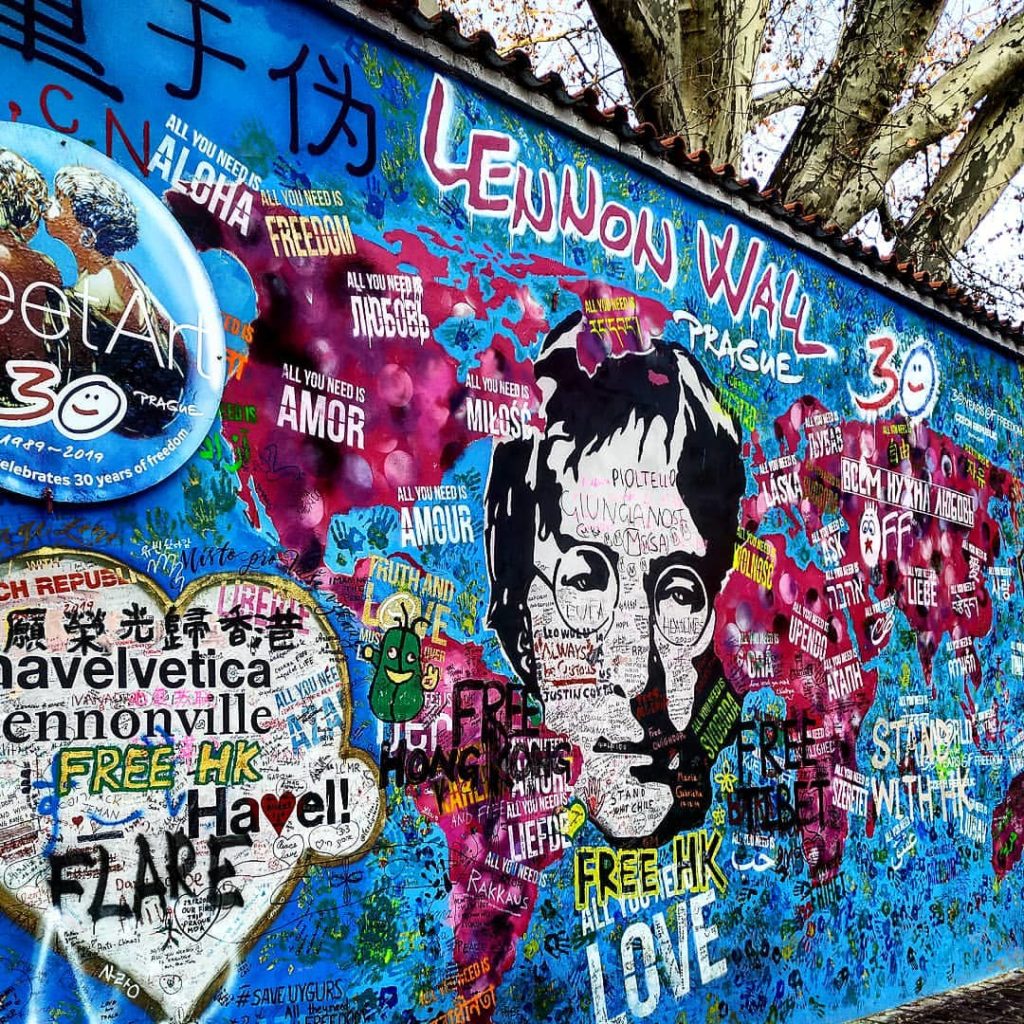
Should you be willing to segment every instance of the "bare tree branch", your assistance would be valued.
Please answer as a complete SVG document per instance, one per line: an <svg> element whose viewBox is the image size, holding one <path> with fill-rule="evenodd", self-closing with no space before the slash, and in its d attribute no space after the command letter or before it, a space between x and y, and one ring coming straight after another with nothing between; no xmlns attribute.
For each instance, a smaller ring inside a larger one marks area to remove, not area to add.
<svg viewBox="0 0 1024 1024"><path fill-rule="evenodd" d="M863 153L903 93L941 14L944 0L863 0L854 7L852 18L842 36L835 57L818 84L800 122L773 173L770 184L780 188L788 200L799 200L812 209L828 217L847 183L859 167ZM862 209L877 205L877 200Z"/></svg>
<svg viewBox="0 0 1024 1024"><path fill-rule="evenodd" d="M805 105L808 101L810 93L806 90L786 83L774 90L752 99L749 111L751 124L756 124L764 119L794 106Z"/></svg>
<svg viewBox="0 0 1024 1024"><path fill-rule="evenodd" d="M1024 139L1020 127L1024 114L1024 83L1018 80L1013 89L985 101L966 133L905 226L900 230L895 251L900 258L911 259L934 275L948 276L952 257L958 252L1024 163Z"/></svg>
<svg viewBox="0 0 1024 1024"><path fill-rule="evenodd" d="M832 216L841 227L850 227L867 210L876 205L882 189L895 171L919 151L949 134L980 99L1008 87L1011 99L1024 71L1024 16L1022 12L994 30L983 43L970 50L964 58L921 94L881 125L875 138L864 153L856 174L833 206Z"/></svg>

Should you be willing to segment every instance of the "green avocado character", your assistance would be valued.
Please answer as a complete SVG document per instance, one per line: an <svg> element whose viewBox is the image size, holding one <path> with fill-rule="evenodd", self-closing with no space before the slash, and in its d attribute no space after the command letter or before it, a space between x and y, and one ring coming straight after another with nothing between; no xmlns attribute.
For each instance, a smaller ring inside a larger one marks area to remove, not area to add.
<svg viewBox="0 0 1024 1024"><path fill-rule="evenodd" d="M411 626L405 623L390 627L385 633L379 649L367 644L363 650L363 656L375 666L370 692L371 711L382 721L405 722L415 717L424 705L423 675L420 663L421 641L414 629L416 623L426 620L418 619Z"/></svg>

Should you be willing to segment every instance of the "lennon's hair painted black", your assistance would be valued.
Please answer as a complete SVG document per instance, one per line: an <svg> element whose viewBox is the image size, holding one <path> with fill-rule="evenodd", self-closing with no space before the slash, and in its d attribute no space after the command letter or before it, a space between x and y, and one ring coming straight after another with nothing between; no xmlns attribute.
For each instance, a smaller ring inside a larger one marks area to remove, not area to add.
<svg viewBox="0 0 1024 1024"><path fill-rule="evenodd" d="M556 326L547 337L535 366L537 380L548 395L544 408L546 427L542 435L498 444L493 455L486 493L488 568L491 588L487 619L528 691L539 699L527 595L535 574L534 546L539 534L560 533L559 483L548 461L554 442L571 440L575 451L568 464L574 470L583 454L600 449L617 433L636 423L643 429L644 444L655 421L665 423L665 463L677 473L676 486L706 544L706 553L694 563L713 601L732 562L740 499L746 486L737 426L717 402L713 387L698 362L685 350L657 339L649 350L604 359L592 377L581 368L575 346L563 343L582 318L578 311Z"/></svg>

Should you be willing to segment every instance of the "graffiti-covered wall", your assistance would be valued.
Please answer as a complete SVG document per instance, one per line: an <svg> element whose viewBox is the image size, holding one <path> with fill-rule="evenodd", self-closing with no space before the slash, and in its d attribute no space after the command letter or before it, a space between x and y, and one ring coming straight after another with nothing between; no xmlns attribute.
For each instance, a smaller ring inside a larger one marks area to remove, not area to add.
<svg viewBox="0 0 1024 1024"><path fill-rule="evenodd" d="M1020 364L1001 346L850 263L842 266L717 188L614 149L614 139L528 94L379 14L259 0L69 1L0 7L0 539L0 1021L453 1024L461 1021L706 1024L838 1022L1019 963L1024 787Z"/></svg>

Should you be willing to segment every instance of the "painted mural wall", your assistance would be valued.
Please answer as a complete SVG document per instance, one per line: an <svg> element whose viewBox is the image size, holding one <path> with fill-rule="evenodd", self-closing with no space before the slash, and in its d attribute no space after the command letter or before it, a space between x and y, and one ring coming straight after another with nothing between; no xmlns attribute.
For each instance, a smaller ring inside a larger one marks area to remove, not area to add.
<svg viewBox="0 0 1024 1024"><path fill-rule="evenodd" d="M0 13L0 635L0 1022L443 1023L467 1021L712 1024L839 1022L1020 963L1024 823L1024 657L1020 504L1024 443L1020 362L728 211L615 159L345 18L298 4L227 0L2 2Z"/></svg>

